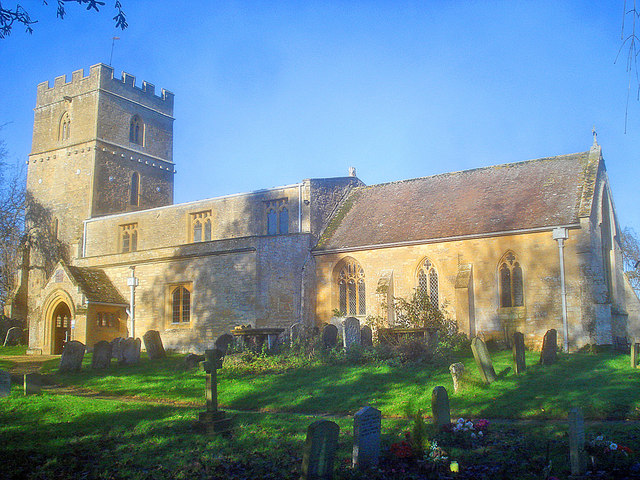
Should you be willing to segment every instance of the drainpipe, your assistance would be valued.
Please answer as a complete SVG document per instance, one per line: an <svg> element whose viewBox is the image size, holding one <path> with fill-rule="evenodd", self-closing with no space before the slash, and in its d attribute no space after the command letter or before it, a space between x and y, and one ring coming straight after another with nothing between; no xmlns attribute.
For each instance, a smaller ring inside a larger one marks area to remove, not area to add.
<svg viewBox="0 0 640 480"><path fill-rule="evenodd" d="M564 338L563 347L563 351L568 353L568 328L567 315L566 296L565 275L563 251L564 245L564 240L568 239L568 232L567 228L561 227L553 229L553 239L558 241L560 273L561 277L561 297L562 301L563 333Z"/></svg>
<svg viewBox="0 0 640 480"><path fill-rule="evenodd" d="M127 284L130 288L130 306L127 312L130 318L130 334L132 338L136 338L135 335L135 290L139 283L139 279L135 277L135 266L130 266L131 276L127 280Z"/></svg>

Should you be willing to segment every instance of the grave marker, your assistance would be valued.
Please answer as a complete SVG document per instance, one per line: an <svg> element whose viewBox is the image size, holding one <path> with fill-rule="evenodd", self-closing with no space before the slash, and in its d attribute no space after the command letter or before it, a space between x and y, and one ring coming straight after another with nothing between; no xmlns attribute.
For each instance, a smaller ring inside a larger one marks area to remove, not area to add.
<svg viewBox="0 0 640 480"><path fill-rule="evenodd" d="M59 368L59 372L80 372L82 363L85 352L85 345L78 341L73 340L66 343L63 349L60 361Z"/></svg>
<svg viewBox="0 0 640 480"><path fill-rule="evenodd" d="M112 352L111 354L112 358L121 363L123 362L123 347L124 337L117 337L110 342L112 347Z"/></svg>
<svg viewBox="0 0 640 480"><path fill-rule="evenodd" d="M459 362L452 364L449 368L453 381L454 393L457 393L461 387L463 374L465 369L464 364Z"/></svg>
<svg viewBox="0 0 640 480"><path fill-rule="evenodd" d="M545 334L543 338L543 344L541 352L540 360L540 364L545 365L550 365L554 364L556 359L557 353L557 331L554 329L549 329Z"/></svg>
<svg viewBox="0 0 640 480"><path fill-rule="evenodd" d="M21 328L16 327L12 327L8 329L4 343L4 346L13 346L21 344L23 332Z"/></svg>
<svg viewBox="0 0 640 480"><path fill-rule="evenodd" d="M290 345L292 346L300 342L302 337L303 331L303 325L301 322L297 322L293 324L292 324L290 328Z"/></svg>
<svg viewBox="0 0 640 480"><path fill-rule="evenodd" d="M520 332L515 332L513 335L513 351L514 371L516 375L522 374L526 369L525 349L524 340L524 335Z"/></svg>
<svg viewBox="0 0 640 480"><path fill-rule="evenodd" d="M348 317L344 320L343 325L344 334L343 337L343 345L346 350L348 350L354 345L361 345L361 336L360 323L358 319L354 317Z"/></svg>
<svg viewBox="0 0 640 480"><path fill-rule="evenodd" d="M221 351L223 355L226 355L230 347L234 344L235 340L232 334L226 333L219 336L214 343L214 347L220 351Z"/></svg>
<svg viewBox="0 0 640 480"><path fill-rule="evenodd" d="M111 363L112 347L111 343L103 340L103 341L98 342L94 345L93 350L92 362L91 369L105 369L109 368Z"/></svg>
<svg viewBox="0 0 640 480"><path fill-rule="evenodd" d="M361 345L364 347L372 347L373 345L373 337L372 328L367 325L363 325L360 332L361 338Z"/></svg>
<svg viewBox="0 0 640 480"><path fill-rule="evenodd" d="M381 431L381 410L368 406L359 410L354 416L354 441L352 459L353 467L363 470L378 465L378 459L380 451Z"/></svg>
<svg viewBox="0 0 640 480"><path fill-rule="evenodd" d="M331 480L333 477L333 464L338 441L339 427L336 423L326 420L318 420L308 427L304 448L302 466L302 474L299 480Z"/></svg>
<svg viewBox="0 0 640 480"><path fill-rule="evenodd" d="M496 380L496 375L489 352L483 340L475 336L471 343L471 346L475 361L482 379L487 384L489 384Z"/></svg>
<svg viewBox="0 0 640 480"><path fill-rule="evenodd" d="M121 344L122 346L122 359L121 363L128 365L138 364L140 359L141 341L139 338L134 338L130 337L123 340Z"/></svg>
<svg viewBox="0 0 640 480"><path fill-rule="evenodd" d="M324 348L327 349L334 348L337 344L338 330L336 326L331 324L328 324L323 327L322 332L322 340Z"/></svg>
<svg viewBox="0 0 640 480"><path fill-rule="evenodd" d="M580 409L574 408L569 411L568 421L569 423L569 439L571 475L582 475L586 472L587 460L585 445L585 439L584 420L583 415Z"/></svg>
<svg viewBox="0 0 640 480"><path fill-rule="evenodd" d="M7 397L10 395L11 385L11 377L9 373L4 371L0 370L0 397Z"/></svg>
<svg viewBox="0 0 640 480"><path fill-rule="evenodd" d="M630 355L630 359L631 367L634 368L634 369L638 367L638 360L640 352L640 343L635 343L635 341L631 344Z"/></svg>
<svg viewBox="0 0 640 480"><path fill-rule="evenodd" d="M226 415L224 411L218 410L217 393L217 372L222 366L225 354L220 349L209 349L205 351L205 361L203 365L206 375L206 388L205 392L206 404L206 411L199 414L199 419L197 423L199 429L209 434L223 434L231 431L232 427L232 419Z"/></svg>
<svg viewBox="0 0 640 480"><path fill-rule="evenodd" d="M143 335L143 339L148 357L152 360L159 359L167 357L166 356L161 337L159 332L155 330L149 330Z"/></svg>
<svg viewBox="0 0 640 480"><path fill-rule="evenodd" d="M442 386L438 386L433 389L432 396L432 416L434 425L438 428L441 428L451 423L450 411L448 395L446 389Z"/></svg>
<svg viewBox="0 0 640 480"><path fill-rule="evenodd" d="M28 395L37 394L41 393L42 378L39 373L29 373L24 375L24 381L23 385L24 389L24 395Z"/></svg>

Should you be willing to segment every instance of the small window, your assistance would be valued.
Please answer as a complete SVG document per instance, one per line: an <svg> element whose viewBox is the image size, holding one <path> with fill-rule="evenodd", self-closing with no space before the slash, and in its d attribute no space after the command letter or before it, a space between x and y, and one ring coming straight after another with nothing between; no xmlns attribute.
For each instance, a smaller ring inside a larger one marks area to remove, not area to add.
<svg viewBox="0 0 640 480"><path fill-rule="evenodd" d="M266 203L267 235L274 235L285 234L289 233L289 222L288 199L279 199L267 202Z"/></svg>
<svg viewBox="0 0 640 480"><path fill-rule="evenodd" d="M144 144L143 140L144 136L144 125L139 117L137 115L132 118L130 123L129 142L139 145L143 145Z"/></svg>
<svg viewBox="0 0 640 480"><path fill-rule="evenodd" d="M120 235L121 247L120 251L124 253L137 251L138 229L138 223L131 223L133 224L120 225Z"/></svg>
<svg viewBox="0 0 640 480"><path fill-rule="evenodd" d="M61 118L59 128L59 132L58 139L61 141L68 140L70 136L70 117L68 112L64 112Z"/></svg>
<svg viewBox="0 0 640 480"><path fill-rule="evenodd" d="M511 307L520 307L524 305L523 278L523 274L522 269L514 253L510 251L505 254L499 266L499 279L500 301L500 307L510 308Z"/></svg>
<svg viewBox="0 0 640 480"><path fill-rule="evenodd" d="M195 243L205 241L210 241L212 238L212 225L211 210L201 211L203 212L192 213L190 217L191 227L190 229L191 235L190 241Z"/></svg>
<svg viewBox="0 0 640 480"><path fill-rule="evenodd" d="M139 206L140 202L140 176L138 172L134 172L131 177L130 194L130 205L135 206Z"/></svg>
<svg viewBox="0 0 640 480"><path fill-rule="evenodd" d="M183 324L191 322L191 292L185 285L171 286L170 301L171 299L171 324Z"/></svg>

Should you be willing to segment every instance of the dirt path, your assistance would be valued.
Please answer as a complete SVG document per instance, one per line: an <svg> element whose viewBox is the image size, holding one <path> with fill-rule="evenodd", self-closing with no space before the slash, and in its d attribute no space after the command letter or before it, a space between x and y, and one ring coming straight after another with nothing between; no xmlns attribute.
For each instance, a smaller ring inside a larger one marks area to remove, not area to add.
<svg viewBox="0 0 640 480"><path fill-rule="evenodd" d="M4 356L0 356L0 360L12 362L15 364L8 370L11 375L21 376L27 373L38 373L43 363L55 359L59 359L61 355L6 355Z"/></svg>

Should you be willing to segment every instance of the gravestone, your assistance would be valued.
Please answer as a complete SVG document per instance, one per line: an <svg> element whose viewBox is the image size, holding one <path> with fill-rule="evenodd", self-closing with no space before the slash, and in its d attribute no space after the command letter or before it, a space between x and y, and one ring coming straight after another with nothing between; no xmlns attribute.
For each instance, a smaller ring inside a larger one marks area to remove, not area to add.
<svg viewBox="0 0 640 480"><path fill-rule="evenodd" d="M513 335L513 353L514 371L516 375L523 373L526 369L525 349L524 340L524 335L520 332L515 332Z"/></svg>
<svg viewBox="0 0 640 480"><path fill-rule="evenodd" d="M216 340L213 346L224 354L225 356L228 351L230 347L234 344L235 340L233 335L227 333L219 336Z"/></svg>
<svg viewBox="0 0 640 480"><path fill-rule="evenodd" d="M149 330L143 335L143 339L148 357L152 360L164 358L167 357L163 346L161 337L159 332L155 330Z"/></svg>
<svg viewBox="0 0 640 480"><path fill-rule="evenodd" d="M540 360L540 364L545 365L550 365L554 364L556 359L557 353L557 331L554 329L549 329L545 334L543 338L543 344L541 352Z"/></svg>
<svg viewBox="0 0 640 480"><path fill-rule="evenodd" d="M368 406L359 410L354 416L354 431L353 436L354 440L352 458L352 464L354 468L364 470L378 465L378 458L380 453L381 433L381 410Z"/></svg>
<svg viewBox="0 0 640 480"><path fill-rule="evenodd" d="M337 327L331 324L328 324L323 327L322 332L322 341L324 348L328 349L333 348L337 345L337 341L338 331Z"/></svg>
<svg viewBox="0 0 640 480"><path fill-rule="evenodd" d="M205 356L191 353L185 357L184 362L185 368L188 369L197 368L200 363L204 361L205 361Z"/></svg>
<svg viewBox="0 0 640 480"><path fill-rule="evenodd" d="M127 365L133 365L138 364L140 359L141 341L139 338L134 338L130 337L123 340L122 345L122 359L121 363Z"/></svg>
<svg viewBox="0 0 640 480"><path fill-rule="evenodd" d="M17 327L12 327L8 329L4 343L4 346L12 346L19 345L22 341L22 337L23 333L21 328Z"/></svg>
<svg viewBox="0 0 640 480"><path fill-rule="evenodd" d="M292 345L299 343L302 337L303 331L303 325L301 322L297 322L293 324L292 324L290 328L290 345L294 346Z"/></svg>
<svg viewBox="0 0 640 480"><path fill-rule="evenodd" d="M121 337L117 337L110 342L112 347L112 351L111 355L114 360L115 358L118 363L123 363L123 343L125 339Z"/></svg>
<svg viewBox="0 0 640 480"><path fill-rule="evenodd" d="M463 363L458 362L453 364L449 367L453 382L454 392L455 394L460 390L462 383L462 376L463 378L465 368Z"/></svg>
<svg viewBox="0 0 640 480"><path fill-rule="evenodd" d="M489 384L496 380L496 375L489 352L483 340L475 336L471 343L472 352L481 377L486 384Z"/></svg>
<svg viewBox="0 0 640 480"><path fill-rule="evenodd" d="M361 345L361 338L360 323L358 319L354 317L347 317L343 323L344 327L343 344L344 348L348 350L354 345Z"/></svg>
<svg viewBox="0 0 640 480"><path fill-rule="evenodd" d="M11 377L9 373L4 371L0 370L0 397L7 397L10 395L11 383Z"/></svg>
<svg viewBox="0 0 640 480"><path fill-rule="evenodd" d="M427 351L431 354L434 353L439 343L439 329L435 328L428 327L424 335L425 337L425 343L427 347Z"/></svg>
<svg viewBox="0 0 640 480"><path fill-rule="evenodd" d="M568 421L569 426L570 467L572 475L582 475L586 472L587 462L587 457L585 447L585 439L584 420L583 415L580 409L574 408L569 411Z"/></svg>
<svg viewBox="0 0 640 480"><path fill-rule="evenodd" d="M438 386L433 389L432 396L432 415L433 423L437 428L441 428L450 424L451 422L449 401L446 389L442 386Z"/></svg>
<svg viewBox="0 0 640 480"><path fill-rule="evenodd" d="M331 480L333 477L333 464L338 441L339 427L336 423L326 420L318 420L310 425L307 430L306 440L304 446L302 465L302 474L299 480Z"/></svg>
<svg viewBox="0 0 640 480"><path fill-rule="evenodd" d="M372 328L367 325L363 325L360 332L361 338L361 345L364 347L372 347L373 345L373 339Z"/></svg>
<svg viewBox="0 0 640 480"><path fill-rule="evenodd" d="M109 368L111 364L112 350L112 344L103 340L96 343L93 348L92 364L91 367L93 369L105 369Z"/></svg>
<svg viewBox="0 0 640 480"><path fill-rule="evenodd" d="M85 352L85 345L78 341L70 341L65 344L62 353L59 368L59 372L80 372L82 363Z"/></svg>
<svg viewBox="0 0 640 480"><path fill-rule="evenodd" d="M631 367L634 368L634 369L638 367L638 360L640 352L640 343L635 343L634 341L631 345L630 354L630 359Z"/></svg>
<svg viewBox="0 0 640 480"><path fill-rule="evenodd" d="M205 361L203 365L206 375L206 388L205 392L206 406L206 411L199 414L199 419L197 423L197 428L207 434L222 434L230 432L232 428L232 419L226 415L224 411L218 410L217 393L217 370L222 368L225 353L218 349L209 349L205 351Z"/></svg>
<svg viewBox="0 0 640 480"><path fill-rule="evenodd" d="M28 395L37 394L41 393L42 378L39 373L29 373L24 375L24 381L23 385L24 389L24 395Z"/></svg>

